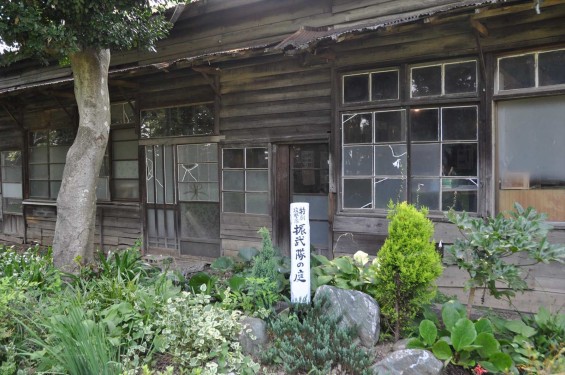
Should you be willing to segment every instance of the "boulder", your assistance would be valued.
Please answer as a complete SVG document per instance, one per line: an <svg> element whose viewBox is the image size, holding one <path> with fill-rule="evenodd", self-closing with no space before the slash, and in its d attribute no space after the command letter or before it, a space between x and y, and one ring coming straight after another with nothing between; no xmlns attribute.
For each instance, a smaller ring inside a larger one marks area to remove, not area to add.
<svg viewBox="0 0 565 375"><path fill-rule="evenodd" d="M378 303L370 296L362 292L351 290L346 290L331 286L323 285L317 289L314 297L314 301L318 300L325 295L328 297L328 314L342 315L343 319L340 324L345 327L352 326L357 326L357 328L361 344L367 348L371 348L378 342L380 331L380 311Z"/></svg>
<svg viewBox="0 0 565 375"><path fill-rule="evenodd" d="M266 322L261 319L252 317L243 316L240 321L242 325L242 330L239 337L239 341L243 353L257 357L268 343L267 328Z"/></svg>
<svg viewBox="0 0 565 375"><path fill-rule="evenodd" d="M429 351L418 349L406 349L393 352L385 357L385 358L373 366L374 373L378 375L382 374L393 375L437 375L441 374L444 365Z"/></svg>

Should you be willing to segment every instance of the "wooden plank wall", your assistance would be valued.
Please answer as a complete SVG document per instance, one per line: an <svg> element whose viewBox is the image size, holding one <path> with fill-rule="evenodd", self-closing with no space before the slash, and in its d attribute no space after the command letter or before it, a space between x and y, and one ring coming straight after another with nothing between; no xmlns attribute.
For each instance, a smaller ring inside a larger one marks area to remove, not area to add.
<svg viewBox="0 0 565 375"><path fill-rule="evenodd" d="M331 74L329 66L317 67L303 67L299 58L282 56L254 59L232 66L222 68L220 79L221 90L220 125L220 132L225 138L224 145L252 145L267 147L269 143L302 141L312 139L326 139L331 130ZM239 249L245 247L260 247L260 238L256 231L263 226L269 228L272 234L274 212L268 215L242 215L223 213L221 217L221 235L224 254L236 254ZM270 160L270 165L273 172L274 160ZM274 195L272 195L271 210L274 206ZM276 188L271 185L271 191Z"/></svg>
<svg viewBox="0 0 565 375"><path fill-rule="evenodd" d="M379 68L406 63L440 60L468 55L479 57L478 45L470 25L468 13L447 19L439 18L424 24L402 26L378 32L369 36L329 46L337 56L335 66L344 71ZM565 6L548 8L540 16L529 10L514 15L480 19L489 30L489 37L478 38L481 48L485 54L505 52L511 49L545 46L549 43L565 43ZM338 212L333 222L334 255L349 254L361 249L373 256L386 237L388 224L386 218L367 215L342 214ZM524 311L535 311L541 304L556 310L565 307L565 268L560 264L541 264L526 268L524 274L528 283L528 292L517 296L513 301L516 309ZM466 275L454 266L446 266L444 275L437 281L443 292L463 298L465 294L462 289ZM438 216L435 220L435 239L447 244L452 243L459 235L457 228ZM489 147L490 139L486 146L482 144L487 159L483 181L487 195L493 192L491 160L495 152ZM551 241L565 245L565 230L561 228L553 231L549 236ZM485 306L509 308L506 302L486 297ZM354 7L371 1L354 1L343 0L335 4ZM489 114L482 132L491 133L492 119Z"/></svg>

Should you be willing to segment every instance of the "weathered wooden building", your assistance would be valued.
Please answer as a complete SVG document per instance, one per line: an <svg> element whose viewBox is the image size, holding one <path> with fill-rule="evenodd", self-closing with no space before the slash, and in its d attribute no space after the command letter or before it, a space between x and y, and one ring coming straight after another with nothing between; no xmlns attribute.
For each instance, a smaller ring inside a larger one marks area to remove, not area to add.
<svg viewBox="0 0 565 375"><path fill-rule="evenodd" d="M444 212L451 207L485 217L510 208L515 200L547 213L555 228L550 239L565 244L565 0L201 0L174 11L175 26L168 38L159 44L158 53L130 52L113 54L110 78L112 120L110 140L98 183L97 246L108 249L128 246L142 238L147 254L164 254L208 260L259 243L257 229L264 226L272 230L274 241L284 251L288 250L290 201L306 201L311 204L312 242L319 252L332 256L352 253L360 249L375 255L387 234L386 206L389 200L405 200L428 207L436 224L435 240L450 243L459 233L446 221ZM51 243L56 215L56 200L66 156L78 122L69 68L22 62L0 71L0 240ZM520 310L534 310L538 304L565 307L565 267L553 264L528 269L529 291L515 301ZM463 274L449 267L440 283L447 293L460 293Z"/></svg>

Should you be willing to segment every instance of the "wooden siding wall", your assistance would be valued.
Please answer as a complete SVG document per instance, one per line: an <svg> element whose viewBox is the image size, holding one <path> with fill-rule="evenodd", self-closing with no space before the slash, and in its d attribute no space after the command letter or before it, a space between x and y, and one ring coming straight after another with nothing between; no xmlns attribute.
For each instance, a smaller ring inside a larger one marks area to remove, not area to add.
<svg viewBox="0 0 565 375"><path fill-rule="evenodd" d="M293 142L316 139L326 139L331 131L331 72L328 65L321 67L304 67L299 58L279 56L252 60L237 66L222 68L220 79L221 90L220 132L225 138L225 145L246 145L265 146L278 142ZM257 231L260 227L266 227L273 231L273 221L275 202L271 193L271 213L267 215L222 214L221 223L222 246L225 254L232 254L243 247L260 247L260 240ZM275 160L270 160L272 174ZM271 192L276 188L271 181Z"/></svg>
<svg viewBox="0 0 565 375"><path fill-rule="evenodd" d="M431 20L428 24L407 25L376 33L370 36L330 46L337 57L335 64L338 71L350 71L396 66L403 63L434 61L467 56L473 56L480 59L479 44L488 61L495 61L495 54L517 49L545 46L549 43L559 46L565 44L565 6L543 10L541 16L532 11L525 11L512 16L497 16L479 19L489 30L488 37L480 37L478 45L469 22L469 15L461 15L446 19ZM351 254L360 249L374 256L387 235L388 224L386 218L363 215L343 214L338 212L334 219L334 255ZM556 310L565 308L565 269L562 264L541 264L523 269L529 288L524 294L519 294L513 301L515 308L522 311L537 311L538 306L543 305ZM483 189L484 210L490 214L491 199L494 188L492 165L493 150L491 144L493 120L489 112L481 126L481 156ZM446 266L445 272L438 282L443 292L464 299L463 285L466 278L464 273L453 266ZM435 222L435 239L447 244L452 243L460 234L453 225L438 217ZM565 244L565 230L560 228L553 231L548 238L553 242ZM484 304L489 307L510 308L506 301L487 297ZM364 3L343 1L343 4ZM488 77L487 87L493 84ZM336 140L336 148L340 147Z"/></svg>

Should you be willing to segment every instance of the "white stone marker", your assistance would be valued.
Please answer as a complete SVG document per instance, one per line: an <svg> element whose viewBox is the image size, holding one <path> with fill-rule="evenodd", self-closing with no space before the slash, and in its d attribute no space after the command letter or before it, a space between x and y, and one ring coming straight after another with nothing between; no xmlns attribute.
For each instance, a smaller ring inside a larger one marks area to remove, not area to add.
<svg viewBox="0 0 565 375"><path fill-rule="evenodd" d="M291 203L290 207L291 257L291 272L290 276L291 292L291 303L310 303L311 298L310 267L310 236L309 213L309 203Z"/></svg>

